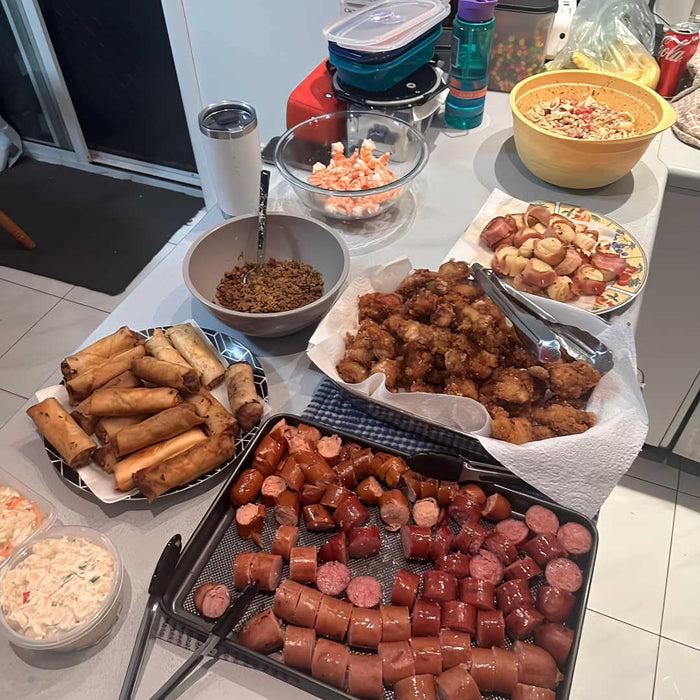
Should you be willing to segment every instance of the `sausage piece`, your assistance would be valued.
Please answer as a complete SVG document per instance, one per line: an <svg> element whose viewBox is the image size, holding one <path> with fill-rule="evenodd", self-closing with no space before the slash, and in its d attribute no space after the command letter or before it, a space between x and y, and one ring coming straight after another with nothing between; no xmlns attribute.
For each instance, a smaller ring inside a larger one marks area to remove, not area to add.
<svg viewBox="0 0 700 700"><path fill-rule="evenodd" d="M371 576L359 576L352 579L348 585L346 592L347 597L350 602L359 607L366 608L371 608L376 606L381 602L382 596L382 592L381 587L377 579Z"/></svg>
<svg viewBox="0 0 700 700"><path fill-rule="evenodd" d="M482 513L483 517L489 520L496 521L504 520L510 516L512 510L510 502L500 493L494 493L486 499L486 502Z"/></svg>
<svg viewBox="0 0 700 700"><path fill-rule="evenodd" d="M278 470L277 475L283 479L287 485L289 489L299 492L304 485L305 479L304 474L298 465L293 455L289 455L284 461L282 467Z"/></svg>
<svg viewBox="0 0 700 700"><path fill-rule="evenodd" d="M492 647L491 651L493 656L495 668L494 689L495 693L503 693L510 696L514 688L518 681L518 675L517 656L513 651L507 650L497 647Z"/></svg>
<svg viewBox="0 0 700 700"><path fill-rule="evenodd" d="M506 538L498 532L494 532L485 539L484 544L484 548L496 555L505 567L514 562L518 559L518 552L514 545Z"/></svg>
<svg viewBox="0 0 700 700"><path fill-rule="evenodd" d="M482 547L486 538L491 534L489 530L477 523L468 523L463 524L460 532L454 540L452 544L452 548L467 554L477 554Z"/></svg>
<svg viewBox="0 0 700 700"><path fill-rule="evenodd" d="M328 484L326 487L319 503L324 507L334 509L338 507L343 499L352 494L351 491L339 484Z"/></svg>
<svg viewBox="0 0 700 700"><path fill-rule="evenodd" d="M250 573L251 581L258 581L260 590L265 591L275 591L280 583L283 563L281 555L263 552L258 552L254 554L250 568Z"/></svg>
<svg viewBox="0 0 700 700"><path fill-rule="evenodd" d="M285 579L276 591L274 597L272 611L279 617L288 622L292 622L294 618L294 614L298 604L302 591L305 587L300 584L289 579Z"/></svg>
<svg viewBox="0 0 700 700"><path fill-rule="evenodd" d="M394 691L396 700L436 700L435 682L434 677L431 673L423 673L415 676L404 678L394 684Z"/></svg>
<svg viewBox="0 0 700 700"><path fill-rule="evenodd" d="M377 466L372 465L375 476L386 484L390 488L396 488L400 483L402 474L408 471L409 467L401 457L390 455Z"/></svg>
<svg viewBox="0 0 700 700"><path fill-rule="evenodd" d="M483 579L468 577L460 580L460 600L473 606L480 610L494 610L496 606L495 603L495 587L493 583Z"/></svg>
<svg viewBox="0 0 700 700"><path fill-rule="evenodd" d="M442 604L442 627L456 631L465 632L474 635L476 631L477 609L470 604L459 601L449 601Z"/></svg>
<svg viewBox="0 0 700 700"><path fill-rule="evenodd" d="M576 563L568 559L562 558L557 558L549 561L546 566L545 571L545 579L550 586L573 593L579 590L583 582L583 577L582 572Z"/></svg>
<svg viewBox="0 0 700 700"><path fill-rule="evenodd" d="M320 439L316 445L316 448L319 453L331 467L336 465L340 459L340 452L342 444L342 441L340 437L336 435L325 436Z"/></svg>
<svg viewBox="0 0 700 700"><path fill-rule="evenodd" d="M545 618L540 612L533 608L517 608L508 614L505 618L506 629L510 637L516 640L522 640L531 636L538 626L544 623Z"/></svg>
<svg viewBox="0 0 700 700"><path fill-rule="evenodd" d="M540 586L537 593L537 608L549 622L564 622L570 615L576 601L575 595L567 591L549 586Z"/></svg>
<svg viewBox="0 0 700 700"><path fill-rule="evenodd" d="M382 634L382 623L380 611L376 609L366 609L354 606L351 613L348 631L348 642L351 646L363 648L376 649L381 640Z"/></svg>
<svg viewBox="0 0 700 700"><path fill-rule="evenodd" d="M494 689L496 678L496 672L495 659L491 650L492 649L473 648L472 653L470 672L480 691L489 692Z"/></svg>
<svg viewBox="0 0 700 700"><path fill-rule="evenodd" d="M299 492L301 504L305 506L319 503L325 491L325 485L315 485L307 483L304 483Z"/></svg>
<svg viewBox="0 0 700 700"><path fill-rule="evenodd" d="M526 511L525 518L526 526L535 534L556 533L559 528L559 520L556 514L551 510L545 507L538 505L533 505Z"/></svg>
<svg viewBox="0 0 700 700"><path fill-rule="evenodd" d="M423 476L417 472L410 469L402 475L401 482L402 488L405 490L407 497L410 502L414 502L420 498L423 479Z"/></svg>
<svg viewBox="0 0 700 700"><path fill-rule="evenodd" d="M443 556L435 561L434 568L439 571L443 571L453 575L457 578L461 579L469 575L469 567L470 557L460 552L453 552Z"/></svg>
<svg viewBox="0 0 700 700"><path fill-rule="evenodd" d="M367 505L376 505L384 491L384 489L374 476L368 476L357 485L356 491L358 496L363 503Z"/></svg>
<svg viewBox="0 0 700 700"><path fill-rule="evenodd" d="M593 542L592 536L588 529L584 526L574 522L568 522L561 526L556 533L558 539L569 554L580 555L587 553L592 548Z"/></svg>
<svg viewBox="0 0 700 700"><path fill-rule="evenodd" d="M481 694L478 685L467 669L466 664L460 664L452 667L436 677L436 687L438 700L481 700Z"/></svg>
<svg viewBox="0 0 700 700"><path fill-rule="evenodd" d="M351 654L348 669L348 693L360 698L371 698L382 699L384 694L382 661L377 654L364 655L358 654Z"/></svg>
<svg viewBox="0 0 700 700"><path fill-rule="evenodd" d="M465 484L460 484L460 490L470 496L479 506L482 510L486 504L487 498L485 493L481 487L474 483L467 483Z"/></svg>
<svg viewBox="0 0 700 700"><path fill-rule="evenodd" d="M573 630L558 623L546 623L538 626L534 633L535 637L535 643L550 653L560 667L565 663L569 655L574 639L574 634Z"/></svg>
<svg viewBox="0 0 700 700"><path fill-rule="evenodd" d="M260 547L262 547L260 536L263 528L266 511L266 506L262 504L249 503L237 508L235 517L238 534L244 539L251 539Z"/></svg>
<svg viewBox="0 0 700 700"><path fill-rule="evenodd" d="M521 550L533 558L537 564L541 567L545 566L547 562L553 559L566 556L567 552L553 533L544 533L536 536L521 546Z"/></svg>
<svg viewBox="0 0 700 700"><path fill-rule="evenodd" d="M413 519L416 526L421 526L430 528L436 525L440 513L440 509L437 502L434 498L418 499L413 506Z"/></svg>
<svg viewBox="0 0 700 700"><path fill-rule="evenodd" d="M479 554L473 557L470 562L470 573L472 577L486 580L495 585L500 583L503 577L504 568L500 560L492 553L487 550L480 550Z"/></svg>
<svg viewBox="0 0 700 700"><path fill-rule="evenodd" d="M400 537L405 560L424 561L428 559L430 553L432 532L430 527L404 524L400 527L401 533Z"/></svg>
<svg viewBox="0 0 700 700"><path fill-rule="evenodd" d="M307 546L301 547L297 546L292 548L290 552L289 569L289 578L302 583L314 583L316 579L317 561L317 554L315 546Z"/></svg>
<svg viewBox="0 0 700 700"><path fill-rule="evenodd" d="M279 620L274 614L270 608L252 618L245 623L238 635L238 640L242 645L255 651L267 653L280 649L284 646L284 633Z"/></svg>
<svg viewBox="0 0 700 700"><path fill-rule="evenodd" d="M204 616L211 619L215 619L223 615L230 603L230 594L227 586L222 584L210 583L205 583L196 588L193 595L193 602L198 611Z"/></svg>
<svg viewBox="0 0 700 700"><path fill-rule="evenodd" d="M471 640L470 635L466 633L442 629L439 634L443 671L459 664L466 664L469 668L471 665Z"/></svg>
<svg viewBox="0 0 700 700"><path fill-rule="evenodd" d="M416 675L412 651L409 642L405 641L381 642L378 646L378 654L382 661L383 677L385 685L391 686L398 681L404 678Z"/></svg>
<svg viewBox="0 0 700 700"><path fill-rule="evenodd" d="M277 499L274 506L274 515L279 525L297 525L299 520L300 508L300 500L297 492L290 490L285 490Z"/></svg>
<svg viewBox="0 0 700 700"><path fill-rule="evenodd" d="M517 578L522 579L529 580L541 574L542 570L531 557L526 556L522 559L517 560L504 569L504 577L508 580Z"/></svg>
<svg viewBox="0 0 700 700"><path fill-rule="evenodd" d="M333 514L333 518L340 529L346 532L353 527L359 527L365 524L369 518L369 512L356 495L350 495L343 500Z"/></svg>
<svg viewBox="0 0 700 700"><path fill-rule="evenodd" d="M442 660L440 644L440 640L438 636L432 637L421 637L411 638L409 641L413 654L415 671L417 675L427 674L436 675L441 673L442 669Z"/></svg>
<svg viewBox="0 0 700 700"><path fill-rule="evenodd" d="M349 602L337 599L327 595L323 595L317 614L315 624L315 628L317 633L322 636L331 638L342 642L345 638L352 610L352 606Z"/></svg>
<svg viewBox="0 0 700 700"><path fill-rule="evenodd" d="M429 554L429 558L434 561L436 561L450 551L455 537L448 525L437 526L434 538L431 543Z"/></svg>
<svg viewBox="0 0 700 700"><path fill-rule="evenodd" d="M301 586L300 594L290 621L293 624L304 627L314 627L318 612L323 596L318 590L310 588L306 586Z"/></svg>
<svg viewBox="0 0 700 700"><path fill-rule="evenodd" d="M556 700L556 695L554 691L544 688L540 688L535 686L518 683L513 690L511 700Z"/></svg>
<svg viewBox="0 0 700 700"><path fill-rule="evenodd" d="M350 573L346 565L337 561L331 561L325 563L318 568L316 576L316 584L319 590L324 594L336 597L340 595L347 587L350 580Z"/></svg>
<svg viewBox="0 0 700 700"><path fill-rule="evenodd" d="M442 615L439 603L420 599L416 600L412 610L412 624L411 629L413 637L428 636L437 636L442 626Z"/></svg>
<svg viewBox="0 0 700 700"><path fill-rule="evenodd" d="M260 491L260 496L263 503L269 506L273 505L277 499L287 488L286 482L279 475L270 475L264 478Z"/></svg>
<svg viewBox="0 0 700 700"><path fill-rule="evenodd" d="M408 503L403 493L397 489L393 489L383 493L379 500L380 516L388 531L393 532L398 531L402 525L407 524L410 517L410 511Z"/></svg>
<svg viewBox="0 0 700 700"><path fill-rule="evenodd" d="M286 443L277 441L270 433L263 437L255 451L253 462L253 467L259 469L263 476L268 476L274 473L278 465L286 450Z"/></svg>
<svg viewBox="0 0 700 700"><path fill-rule="evenodd" d="M347 646L324 638L319 638L316 643L312 658L311 673L314 678L340 689L344 689L347 670L350 658L350 651Z"/></svg>
<svg viewBox="0 0 700 700"><path fill-rule="evenodd" d="M304 505L303 512L307 529L311 532L319 532L333 530L336 526L335 522L327 509L321 504Z"/></svg>
<svg viewBox="0 0 700 700"><path fill-rule="evenodd" d="M347 565L347 546L345 533L341 532L333 536L319 548L319 559L322 561L338 561Z"/></svg>
<svg viewBox="0 0 700 700"><path fill-rule="evenodd" d="M392 589L391 602L395 605L407 606L409 609L413 608L417 596L420 580L420 576L409 570L402 568L397 571Z"/></svg>
<svg viewBox="0 0 700 700"><path fill-rule="evenodd" d="M334 471L339 482L344 488L353 489L358 485L357 477L352 460L345 460L340 462L334 467Z"/></svg>
<svg viewBox="0 0 700 700"><path fill-rule="evenodd" d="M517 548L529 538L529 529L525 522L511 518L507 518L496 523L495 531L502 535L508 540Z"/></svg>
<svg viewBox="0 0 700 700"><path fill-rule="evenodd" d="M347 553L352 558L363 558L373 556L379 553L381 546L381 538L378 526L364 526L362 527L353 527L348 532L348 538Z"/></svg>
<svg viewBox="0 0 700 700"><path fill-rule="evenodd" d="M250 503L256 499L263 483L264 478L262 473L257 469L252 468L243 470L230 489L230 499L233 505L240 506Z"/></svg>
<svg viewBox="0 0 700 700"><path fill-rule="evenodd" d="M316 643L316 634L313 629L287 625L285 632L285 640L282 655L282 661L287 665L307 671L311 670L312 661L314 648Z"/></svg>
<svg viewBox="0 0 700 700"><path fill-rule="evenodd" d="M479 610L477 614L477 622L476 643L480 647L504 646L505 640L505 624L503 612L499 610L493 611L487 611Z"/></svg>
<svg viewBox="0 0 700 700"><path fill-rule="evenodd" d="M518 682L554 690L562 677L557 667L556 661L547 651L535 645L516 640L514 650L518 658Z"/></svg>
<svg viewBox="0 0 700 700"><path fill-rule="evenodd" d="M380 605L380 613L382 621L382 641L386 642L406 640L411 636L411 623L409 610L406 606L386 605Z"/></svg>
<svg viewBox="0 0 700 700"><path fill-rule="evenodd" d="M496 593L498 606L505 616L517 608L523 608L534 607L534 601L527 580L521 579L513 579L500 585L496 589Z"/></svg>
<svg viewBox="0 0 700 700"><path fill-rule="evenodd" d="M297 545L299 534L297 525L281 525L277 530L275 535L272 541L271 550L273 554L278 554L282 557L284 561L289 561L291 549Z"/></svg>
<svg viewBox="0 0 700 700"><path fill-rule="evenodd" d="M426 477L421 482L420 498L432 498L437 499L439 491L439 480L434 478Z"/></svg>
<svg viewBox="0 0 700 700"><path fill-rule="evenodd" d="M234 563L233 570L234 588L239 589L245 588L248 584L252 582L251 571L252 564L255 553L253 552L242 552L236 556Z"/></svg>
<svg viewBox="0 0 700 700"><path fill-rule="evenodd" d="M440 507L445 507L449 505L459 491L459 484L456 482L444 480L440 480L438 490L437 500Z"/></svg>
<svg viewBox="0 0 700 700"><path fill-rule="evenodd" d="M468 522L473 523L478 522L482 514L481 509L477 503L473 500L465 492L458 492L453 499L447 508L449 516L461 526Z"/></svg>
<svg viewBox="0 0 700 700"><path fill-rule="evenodd" d="M441 603L457 599L458 584L457 579L452 575L441 571L429 570L424 572L423 577L423 589L422 596L427 600Z"/></svg>
<svg viewBox="0 0 700 700"><path fill-rule="evenodd" d="M294 458L298 467L300 468L304 476L306 482L316 485L323 484L325 485L333 483L337 480L337 475L329 465L318 452L312 451L299 451L294 454Z"/></svg>

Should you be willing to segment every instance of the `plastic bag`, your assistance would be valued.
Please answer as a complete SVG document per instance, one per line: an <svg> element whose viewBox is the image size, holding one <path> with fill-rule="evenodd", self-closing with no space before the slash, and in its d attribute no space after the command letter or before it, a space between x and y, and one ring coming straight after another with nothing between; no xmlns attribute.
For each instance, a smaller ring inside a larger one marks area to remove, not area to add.
<svg viewBox="0 0 700 700"><path fill-rule="evenodd" d="M652 55L655 32L654 20L646 0L581 0L573 17L568 42L547 66L548 70L569 69L581 69L612 73L635 81L654 89L659 81L659 67Z"/></svg>
<svg viewBox="0 0 700 700"><path fill-rule="evenodd" d="M21 139L15 130L0 116L0 172L7 167L11 167L21 155L23 151Z"/></svg>

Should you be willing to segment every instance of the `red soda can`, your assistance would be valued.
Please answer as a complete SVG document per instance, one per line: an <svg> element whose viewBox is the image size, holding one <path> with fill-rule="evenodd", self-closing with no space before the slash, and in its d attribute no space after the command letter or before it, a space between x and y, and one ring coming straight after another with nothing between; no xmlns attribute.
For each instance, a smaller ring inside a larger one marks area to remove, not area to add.
<svg viewBox="0 0 700 700"><path fill-rule="evenodd" d="M697 29L692 27L689 23L685 22L674 25L667 29L662 40L661 46L657 60L660 68L660 78L656 90L662 96L668 98L672 97L676 94L679 81L685 70L688 62L696 52L700 36Z"/></svg>

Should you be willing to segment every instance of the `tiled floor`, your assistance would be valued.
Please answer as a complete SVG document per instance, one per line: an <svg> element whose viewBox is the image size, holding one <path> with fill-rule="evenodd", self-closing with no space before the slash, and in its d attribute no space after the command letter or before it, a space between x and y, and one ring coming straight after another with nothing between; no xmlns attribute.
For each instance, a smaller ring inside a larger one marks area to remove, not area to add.
<svg viewBox="0 0 700 700"><path fill-rule="evenodd" d="M605 503L599 518L600 544L571 697L574 700L688 700L700 697L700 521L700 465L654 450L645 450ZM57 368L64 355L79 344L149 271L172 252L191 227L179 230L122 296L111 297L0 266L0 426L5 422Z"/></svg>

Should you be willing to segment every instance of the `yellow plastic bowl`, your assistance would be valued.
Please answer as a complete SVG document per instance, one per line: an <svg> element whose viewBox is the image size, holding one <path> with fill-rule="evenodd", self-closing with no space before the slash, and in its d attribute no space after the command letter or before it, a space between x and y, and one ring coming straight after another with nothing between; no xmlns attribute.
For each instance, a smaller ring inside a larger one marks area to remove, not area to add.
<svg viewBox="0 0 700 700"><path fill-rule="evenodd" d="M510 103L513 116L515 147L522 161L531 172L547 182L564 188L587 189L606 185L619 179L629 172L641 157L655 136L671 126L676 118L674 109L654 91L633 81L610 74L581 70L562 70L542 73L525 79L517 84L510 93ZM560 97L584 98L590 95L617 110L631 112L643 133L629 138L605 141L582 140L556 134L537 126L523 115L542 100L550 100Z"/></svg>

